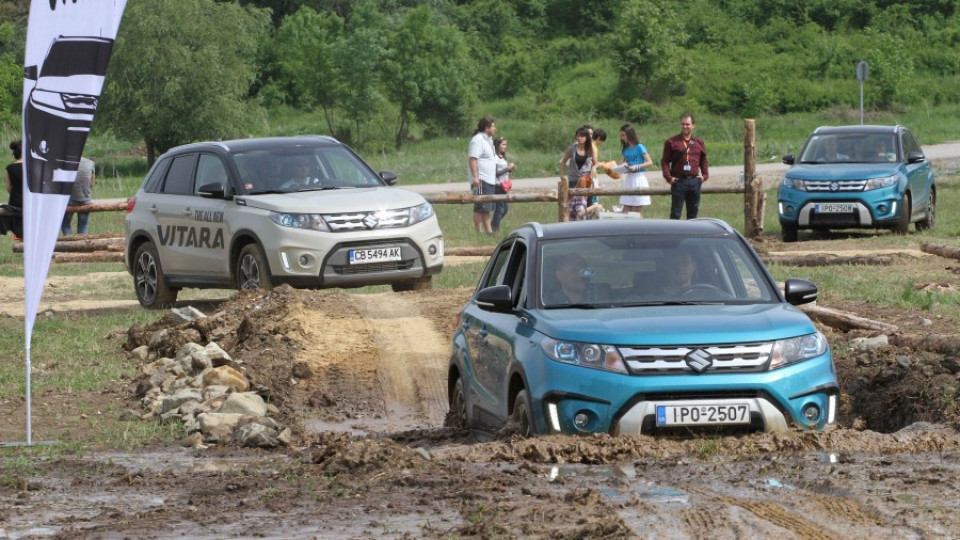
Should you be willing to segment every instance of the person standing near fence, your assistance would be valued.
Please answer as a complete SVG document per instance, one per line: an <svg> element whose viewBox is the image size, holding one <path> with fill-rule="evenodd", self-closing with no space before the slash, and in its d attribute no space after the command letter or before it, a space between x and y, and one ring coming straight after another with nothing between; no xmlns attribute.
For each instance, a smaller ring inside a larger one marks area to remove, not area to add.
<svg viewBox="0 0 960 540"><path fill-rule="evenodd" d="M569 146L565 152L560 162L561 180L566 179L570 189L575 188L581 176L588 174L593 178L596 173L595 153L594 153L591 135L588 127L582 126L576 130L575 143ZM562 176L565 170L567 175Z"/></svg>
<svg viewBox="0 0 960 540"><path fill-rule="evenodd" d="M501 136L494 139L494 147L497 161L496 170L496 193L502 195L507 194L512 187L512 182L509 174L517 169L515 163L509 163L506 156L507 140ZM500 223L509 210L507 202L496 202L491 224L492 230L495 234L499 231Z"/></svg>
<svg viewBox="0 0 960 540"><path fill-rule="evenodd" d="M73 206L80 206L92 204L91 191L95 184L95 163L91 160L85 157L81 157L76 177L68 205ZM88 234L89 212L76 212L77 218L77 234L83 235ZM63 218L61 226L61 233L65 236L71 234L71 228L72 214L68 211Z"/></svg>
<svg viewBox="0 0 960 540"><path fill-rule="evenodd" d="M693 115L685 114L681 120L681 133L665 140L660 164L663 177L671 187L671 204L670 219L680 219L685 204L686 214L687 219L697 218L701 194L701 185L709 179L708 157L704 141L700 138L694 136L695 121Z"/></svg>
<svg viewBox="0 0 960 540"><path fill-rule="evenodd" d="M468 172L471 184L471 188L474 195L492 195L496 193L496 154L492 139L496 126L493 118L485 115L478 123L477 129L468 145ZM492 234L492 213L494 209L494 203L475 203L473 217L476 232L481 233Z"/></svg>
<svg viewBox="0 0 960 540"><path fill-rule="evenodd" d="M22 140L15 140L10 143L9 147L13 154L15 161L6 167L6 188L9 194L8 204L2 206L10 215L0 216L0 234L4 234L8 231L12 232L16 240L21 239L23 234L22 225L23 219L22 215L23 203L22 193L23 181Z"/></svg>
<svg viewBox="0 0 960 540"><path fill-rule="evenodd" d="M630 123L626 123L620 129L621 150L622 158L620 164L613 169L616 173L625 174L623 181L623 189L649 189L649 184L645 174L645 168L653 164L646 147L639 140L634 127ZM650 195L624 195L620 197L623 212L634 212L642 214L643 207L651 204Z"/></svg>

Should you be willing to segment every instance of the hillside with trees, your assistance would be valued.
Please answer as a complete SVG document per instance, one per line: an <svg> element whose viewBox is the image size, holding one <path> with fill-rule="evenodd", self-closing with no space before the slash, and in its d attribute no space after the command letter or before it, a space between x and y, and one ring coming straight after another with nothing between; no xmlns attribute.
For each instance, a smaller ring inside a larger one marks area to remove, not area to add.
<svg viewBox="0 0 960 540"><path fill-rule="evenodd" d="M643 121L671 120L685 109L735 117L808 112L859 104L855 66L861 59L869 62L871 89L867 107L879 111L960 102L960 0L662 0L608 0L600 3L569 0L171 0L128 0L96 123L122 137L145 142L151 159L170 146L204 138L225 138L264 133L269 112L280 108L321 114L324 125L315 127L365 150L391 151L412 141L469 133L478 103L511 102L518 118L597 114ZM27 0L0 0L0 122L8 132L18 127Z"/></svg>

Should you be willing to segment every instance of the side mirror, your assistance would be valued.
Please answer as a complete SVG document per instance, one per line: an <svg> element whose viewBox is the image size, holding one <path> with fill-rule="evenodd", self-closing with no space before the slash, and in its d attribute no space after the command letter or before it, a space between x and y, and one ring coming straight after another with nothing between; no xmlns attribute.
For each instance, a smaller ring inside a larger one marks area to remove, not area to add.
<svg viewBox="0 0 960 540"><path fill-rule="evenodd" d="M482 289L477 293L476 300L477 306L486 311L501 313L509 313L513 311L512 290L508 285L497 285Z"/></svg>
<svg viewBox="0 0 960 540"><path fill-rule="evenodd" d="M803 279L789 279L785 282L784 289L784 294L786 301L792 305L799 305L809 303L815 301L818 295L818 288L814 283Z"/></svg>
<svg viewBox="0 0 960 540"><path fill-rule="evenodd" d="M30 80L36 81L38 78L38 70L36 65L31 66L25 66L24 71L24 78Z"/></svg>
<svg viewBox="0 0 960 540"><path fill-rule="evenodd" d="M795 162L795 158L793 154L787 154L782 157L782 163L789 165L793 165Z"/></svg>
<svg viewBox="0 0 960 540"><path fill-rule="evenodd" d="M908 153L907 159L908 163L917 163L925 161L925 157L922 152L913 151Z"/></svg>
<svg viewBox="0 0 960 540"><path fill-rule="evenodd" d="M202 197L207 198L219 198L221 199L225 197L225 186L219 182L203 184L198 190L198 194Z"/></svg>
<svg viewBox="0 0 960 540"><path fill-rule="evenodd" d="M392 186L396 183L398 178L397 174L391 171L385 170L379 173L381 179L389 185Z"/></svg>

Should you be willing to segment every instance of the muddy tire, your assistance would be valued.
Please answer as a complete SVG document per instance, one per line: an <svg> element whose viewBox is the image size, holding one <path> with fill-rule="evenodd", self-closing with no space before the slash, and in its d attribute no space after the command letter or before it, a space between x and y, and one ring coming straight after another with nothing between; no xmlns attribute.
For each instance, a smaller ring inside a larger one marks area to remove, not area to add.
<svg viewBox="0 0 960 540"><path fill-rule="evenodd" d="M423 290L428 290L432 288L432 275L428 275L414 280L405 281L391 284L392 290L395 292L416 291Z"/></svg>
<svg viewBox="0 0 960 540"><path fill-rule="evenodd" d="M782 238L783 242L791 243L798 241L798 227L794 225L790 225L782 224Z"/></svg>
<svg viewBox="0 0 960 540"><path fill-rule="evenodd" d="M912 201L909 193L905 194L900 215L893 229L894 233L900 235L908 235L911 216Z"/></svg>
<svg viewBox="0 0 960 540"><path fill-rule="evenodd" d="M532 417L532 409L528 392L522 389L515 398L513 408L510 419L511 424L515 427L515 432L524 437L530 437L534 435L534 425Z"/></svg>
<svg viewBox="0 0 960 540"><path fill-rule="evenodd" d="M446 420L445 426L460 429L467 429L468 427L466 399L463 387L462 379L458 378L451 392L449 399L449 413Z"/></svg>
<svg viewBox="0 0 960 540"><path fill-rule="evenodd" d="M924 218L917 222L915 225L917 231L923 231L935 228L936 193L935 189L931 188L930 196L928 202Z"/></svg>
<svg viewBox="0 0 960 540"><path fill-rule="evenodd" d="M252 243L244 246L241 250L238 257L236 265L236 284L238 290L268 290L272 288L271 276L264 253L258 244Z"/></svg>
<svg viewBox="0 0 960 540"><path fill-rule="evenodd" d="M175 305L178 289L170 288L165 278L155 245L149 241L140 245L136 250L133 261L133 272L135 293L141 305L148 309L165 309Z"/></svg>

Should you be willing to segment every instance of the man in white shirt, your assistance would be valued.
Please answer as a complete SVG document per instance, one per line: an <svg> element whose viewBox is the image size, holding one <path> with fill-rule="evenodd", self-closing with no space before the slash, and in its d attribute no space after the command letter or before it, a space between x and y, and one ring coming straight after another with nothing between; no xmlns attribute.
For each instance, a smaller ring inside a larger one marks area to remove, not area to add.
<svg viewBox="0 0 960 540"><path fill-rule="evenodd" d="M477 129L468 146L468 175L472 191L476 195L491 195L496 194L496 156L492 138L496 128L494 119L486 115L478 123ZM478 233L493 234L492 227L492 213L494 209L495 203L475 203L473 216L475 229Z"/></svg>

